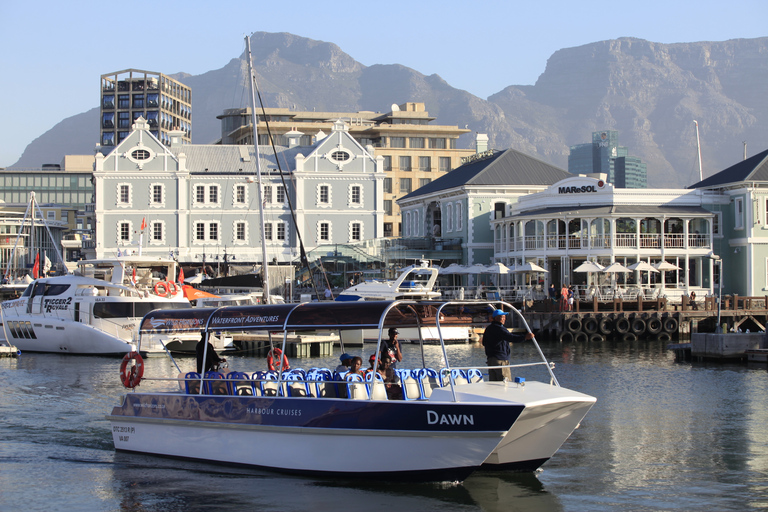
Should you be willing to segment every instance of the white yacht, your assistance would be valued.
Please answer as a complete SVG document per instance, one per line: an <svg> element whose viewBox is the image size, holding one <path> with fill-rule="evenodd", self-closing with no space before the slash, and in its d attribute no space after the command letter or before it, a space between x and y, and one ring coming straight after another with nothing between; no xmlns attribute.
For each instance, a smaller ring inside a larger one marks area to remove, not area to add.
<svg viewBox="0 0 768 512"><path fill-rule="evenodd" d="M174 260L137 256L128 256L97 260L80 261L74 274L36 279L27 286L20 298L3 302L0 319L4 338L23 352L44 352L73 354L124 355L137 345L139 322L149 312L156 309L175 309L191 307L180 286L174 283L178 265ZM162 352L166 349L179 352L194 352L199 337L193 335L151 336L141 348L144 353Z"/></svg>
<svg viewBox="0 0 768 512"><path fill-rule="evenodd" d="M428 261L422 259L419 263L405 268L395 280L369 280L352 286L341 292L335 300L342 302L348 301L437 300L442 294L434 289L438 278L438 268L430 265ZM440 338L436 325L427 321L423 327L399 328L400 342L437 342ZM442 327L442 339L448 343L466 342L470 339L471 331L467 319L451 318ZM358 345L375 341L378 336L377 330L365 330L361 331L342 331L341 336L344 345ZM424 314L434 313L433 308L423 308Z"/></svg>

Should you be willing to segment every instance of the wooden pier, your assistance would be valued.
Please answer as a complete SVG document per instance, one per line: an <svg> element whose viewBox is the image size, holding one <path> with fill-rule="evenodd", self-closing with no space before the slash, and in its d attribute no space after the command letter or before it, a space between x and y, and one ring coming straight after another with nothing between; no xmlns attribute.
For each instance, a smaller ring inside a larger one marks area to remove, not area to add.
<svg viewBox="0 0 768 512"><path fill-rule="evenodd" d="M290 358L325 357L333 354L333 344L339 342L339 336L331 333L319 333L315 334L296 334L287 336L286 355ZM283 341L282 335L272 336L271 343L269 335L263 335L239 333L233 333L233 341L236 347L243 352L257 356L266 356L272 347L282 347Z"/></svg>

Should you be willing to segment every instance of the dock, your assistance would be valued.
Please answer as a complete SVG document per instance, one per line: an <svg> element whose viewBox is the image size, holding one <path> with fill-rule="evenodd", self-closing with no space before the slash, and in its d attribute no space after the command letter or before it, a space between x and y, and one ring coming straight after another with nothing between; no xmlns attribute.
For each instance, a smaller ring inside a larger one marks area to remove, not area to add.
<svg viewBox="0 0 768 512"><path fill-rule="evenodd" d="M333 345L340 341L339 335L330 333L303 334L289 334L286 341L286 356L291 358L325 357L333 354ZM281 349L283 342L283 336L271 336L271 344L269 335L261 334L232 333L233 342L237 349L246 353L264 358L273 346Z"/></svg>

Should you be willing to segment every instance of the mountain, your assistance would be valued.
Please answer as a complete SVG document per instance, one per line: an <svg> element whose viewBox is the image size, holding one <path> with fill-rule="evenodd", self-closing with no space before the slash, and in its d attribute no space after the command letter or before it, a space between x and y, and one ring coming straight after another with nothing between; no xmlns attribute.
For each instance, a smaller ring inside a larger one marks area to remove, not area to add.
<svg viewBox="0 0 768 512"><path fill-rule="evenodd" d="M534 86L509 86L485 100L451 86L437 75L426 76L402 65L361 65L335 45L285 33L253 33L252 50L259 88L266 106L319 111L389 111L392 103L423 102L438 124L467 126L474 132L488 133L491 147L498 149L514 148L566 169L569 146L591 141L591 132L608 129L619 131L619 143L647 163L649 187L682 187L698 180L694 119L699 123L705 178L741 160L745 140L750 155L768 147L768 96L764 93L768 77L768 37L714 42L663 44L632 38L602 41L554 52ZM219 68L200 75L177 74L173 77L190 86L193 92L193 143L208 143L220 137L220 122L216 118L224 109L249 105L244 55ZM98 107L64 120L30 144L14 167L35 167L60 161L64 154L89 154L98 139ZM459 145L470 148L473 134L464 135Z"/></svg>

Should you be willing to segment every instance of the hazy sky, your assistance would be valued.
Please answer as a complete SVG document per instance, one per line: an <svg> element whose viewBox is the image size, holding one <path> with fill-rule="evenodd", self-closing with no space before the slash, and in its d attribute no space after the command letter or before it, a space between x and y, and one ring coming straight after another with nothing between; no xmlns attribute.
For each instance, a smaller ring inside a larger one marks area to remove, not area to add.
<svg viewBox="0 0 768 512"><path fill-rule="evenodd" d="M244 35L257 31L284 32L335 44L363 65L400 63L426 75L438 74L452 86L485 98L509 85L532 85L544 70L549 56L558 49L621 37L636 37L662 43L712 41L767 36L768 0L697 1L607 1L601 2L543 1L425 0L369 2L338 0L329 2L252 0L239 2L137 0L123 1L42 0L34 1L0 0L0 168L14 164L28 144L61 120L99 106L99 75L133 67L168 74L179 72L198 74L221 68L244 51Z"/></svg>

